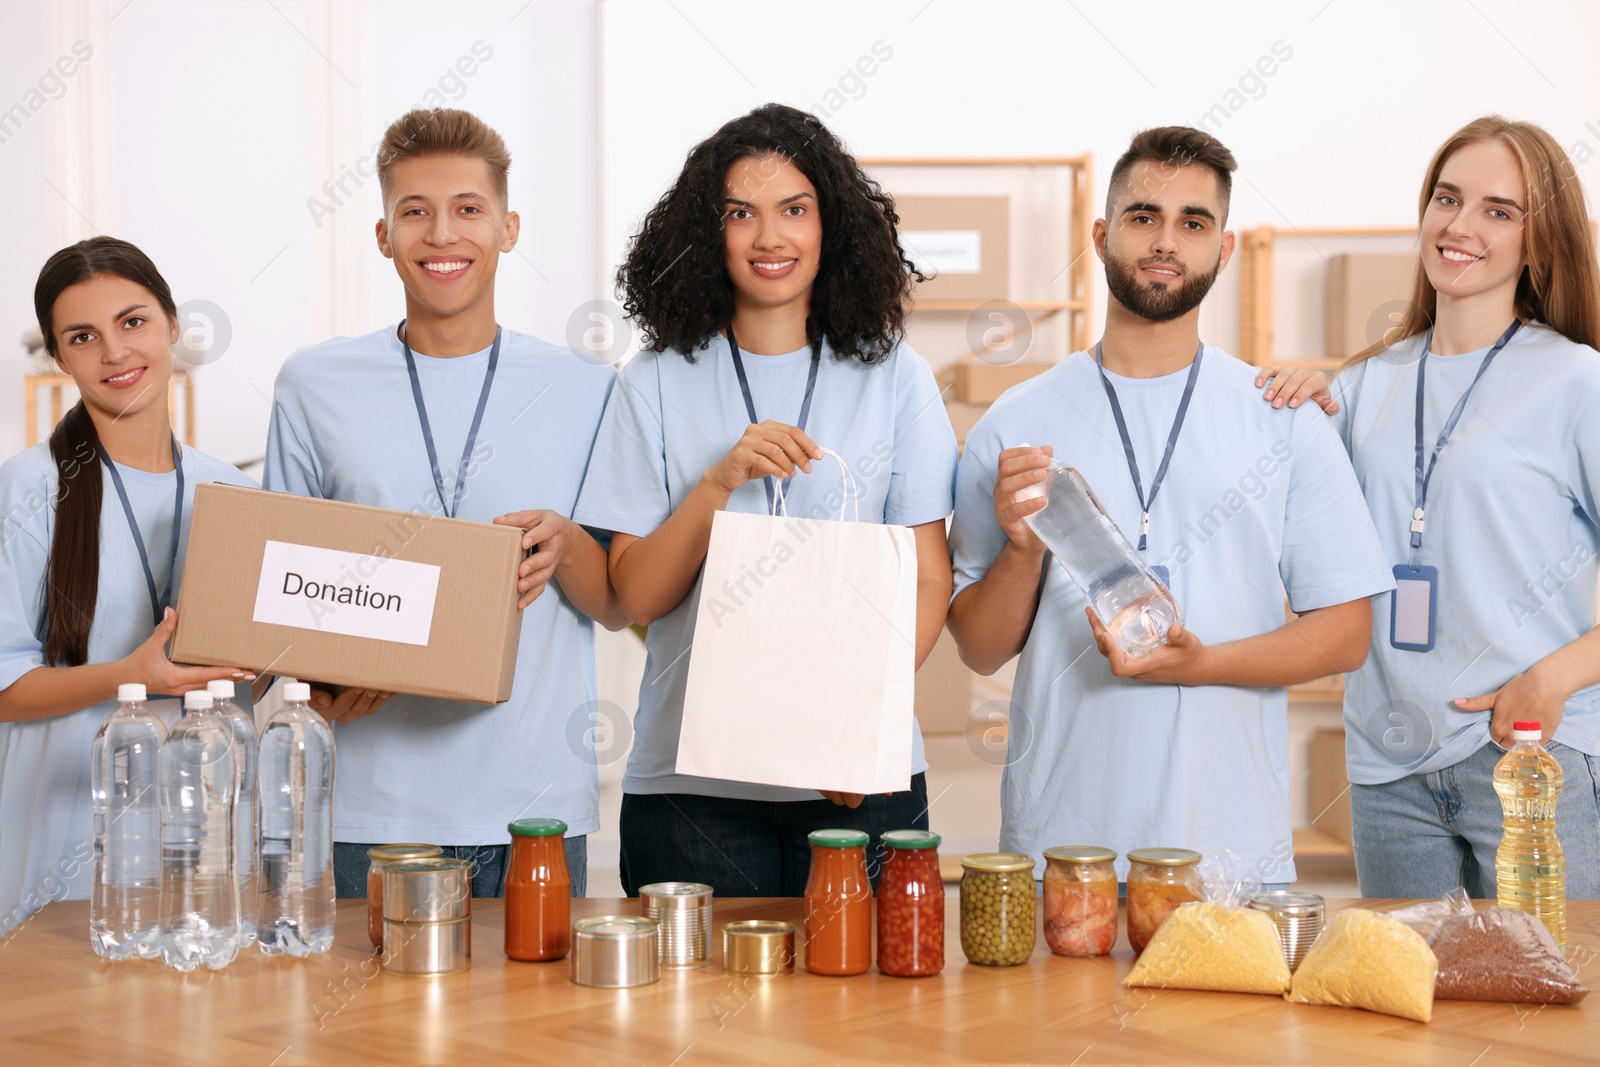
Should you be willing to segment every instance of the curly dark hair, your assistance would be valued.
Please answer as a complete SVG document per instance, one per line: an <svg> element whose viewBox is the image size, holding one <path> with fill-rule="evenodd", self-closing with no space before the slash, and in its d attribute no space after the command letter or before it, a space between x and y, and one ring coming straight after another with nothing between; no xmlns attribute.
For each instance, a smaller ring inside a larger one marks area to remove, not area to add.
<svg viewBox="0 0 1600 1067"><path fill-rule="evenodd" d="M899 220L891 197L870 177L817 117L792 107L771 102L729 122L691 150L676 181L647 214L616 277L627 315L639 326L647 350L675 349L693 361L695 350L730 322L734 311L733 283L726 272L722 231L728 169L741 160L773 154L789 160L816 186L821 214L822 248L807 319L807 338L814 350L826 341L839 359L853 358L870 365L884 361L903 336L906 311L914 281L926 279L906 255L896 229Z"/></svg>

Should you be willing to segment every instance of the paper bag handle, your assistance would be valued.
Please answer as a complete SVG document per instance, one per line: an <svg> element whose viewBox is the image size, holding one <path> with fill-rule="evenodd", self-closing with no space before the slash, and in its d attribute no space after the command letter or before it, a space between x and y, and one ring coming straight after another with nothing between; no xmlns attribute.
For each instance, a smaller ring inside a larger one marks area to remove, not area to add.
<svg viewBox="0 0 1600 1067"><path fill-rule="evenodd" d="M849 466L839 454L827 448L820 448L824 457L832 457L839 465L841 472L841 483L844 489L844 496L837 521L845 521L846 511L853 509L851 521L860 521L859 512L861 488ZM772 515L777 516L788 517L784 492L784 480L778 480L774 498Z"/></svg>

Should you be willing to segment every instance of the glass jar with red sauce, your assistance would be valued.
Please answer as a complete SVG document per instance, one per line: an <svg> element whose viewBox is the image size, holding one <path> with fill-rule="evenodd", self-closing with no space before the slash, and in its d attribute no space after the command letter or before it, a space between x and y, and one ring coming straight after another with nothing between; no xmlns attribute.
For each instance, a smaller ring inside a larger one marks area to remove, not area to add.
<svg viewBox="0 0 1600 1067"><path fill-rule="evenodd" d="M1127 879L1127 921L1129 942L1135 953L1141 953L1167 916L1183 904L1205 899L1204 885L1197 866L1202 858L1200 852L1179 848L1144 848L1128 853L1130 867Z"/></svg>
<svg viewBox="0 0 1600 1067"><path fill-rule="evenodd" d="M937 974L943 969L945 899L937 849L942 839L936 834L919 830L900 830L883 833L884 864L877 892L878 925L877 934L877 966L882 974L900 977L917 977Z"/></svg>
<svg viewBox="0 0 1600 1067"><path fill-rule="evenodd" d="M872 890L866 867L867 833L858 830L824 829L808 834L812 852L805 898L806 968L814 974L845 976L865 973L872 965Z"/></svg>
<svg viewBox="0 0 1600 1067"><path fill-rule="evenodd" d="M529 817L511 822L508 826L511 836L511 853L505 891L505 955L517 961L544 961L565 958L571 948L571 880L566 861L564 835L568 827L562 820Z"/></svg>
<svg viewBox="0 0 1600 1067"><path fill-rule="evenodd" d="M367 881L368 899L367 923L369 939L375 950L382 950L384 921L383 908L383 871L392 864L421 859L437 858L442 856L442 848L435 845L417 843L380 844L368 849L369 869Z"/></svg>

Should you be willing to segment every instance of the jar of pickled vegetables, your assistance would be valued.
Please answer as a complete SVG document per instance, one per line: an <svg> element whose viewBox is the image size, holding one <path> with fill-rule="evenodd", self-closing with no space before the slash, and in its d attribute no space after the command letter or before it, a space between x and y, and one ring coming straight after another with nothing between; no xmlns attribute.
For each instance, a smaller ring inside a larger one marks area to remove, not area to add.
<svg viewBox="0 0 1600 1067"><path fill-rule="evenodd" d="M944 893L937 852L940 836L922 830L899 830L883 833L884 863L877 893L878 924L877 935L878 970L885 975L904 977L928 976L941 972L944 962Z"/></svg>
<svg viewBox="0 0 1600 1067"><path fill-rule="evenodd" d="M806 968L815 975L848 976L864 973L871 968L873 898L865 857L869 837L865 832L847 829L827 829L810 832L811 858L805 893Z"/></svg>
<svg viewBox="0 0 1600 1067"><path fill-rule="evenodd" d="M1182 848L1146 848L1129 852L1130 869L1127 880L1127 914L1129 943L1136 953L1141 952L1168 915L1183 904L1204 899L1204 888L1197 865L1202 858L1200 853Z"/></svg>
<svg viewBox="0 0 1600 1067"><path fill-rule="evenodd" d="M1109 849L1090 846L1064 846L1045 850L1044 855L1047 864L1043 880L1044 936L1050 951L1059 955L1082 957L1100 956L1109 952L1116 940L1118 925L1118 883L1114 867L1117 853Z"/></svg>
<svg viewBox="0 0 1600 1067"><path fill-rule="evenodd" d="M962 857L963 873L960 890L960 933L963 952L971 963L992 966L1009 966L1024 963L1031 957L1036 944L1036 886L1032 874L1034 864L1031 858L1022 854L984 853Z"/></svg>

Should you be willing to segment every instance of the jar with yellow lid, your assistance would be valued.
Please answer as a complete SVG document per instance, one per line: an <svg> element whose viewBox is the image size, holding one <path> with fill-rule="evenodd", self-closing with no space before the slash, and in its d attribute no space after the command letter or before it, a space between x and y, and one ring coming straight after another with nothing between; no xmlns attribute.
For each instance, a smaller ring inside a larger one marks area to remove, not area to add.
<svg viewBox="0 0 1600 1067"><path fill-rule="evenodd" d="M368 849L369 867L367 886L368 890L368 927L369 939L375 950L381 951L383 944L383 873L389 866L414 860L441 857L443 851L440 846L420 843L379 844Z"/></svg>
<svg viewBox="0 0 1600 1067"><path fill-rule="evenodd" d="M1128 853L1130 866L1127 882L1128 941L1136 953L1141 953L1166 917L1183 904L1205 899L1204 889L1198 868L1202 854L1192 850L1179 848L1145 848Z"/></svg>
<svg viewBox="0 0 1600 1067"><path fill-rule="evenodd" d="M1117 853L1110 849L1092 846L1062 846L1045 850L1046 868L1043 881L1044 935L1050 950L1057 955L1088 957L1106 955L1116 942L1118 924L1118 883L1114 867Z"/></svg>
<svg viewBox="0 0 1600 1067"><path fill-rule="evenodd" d="M962 857L963 874L960 889L960 934L963 951L970 963L991 966L1010 966L1024 963L1032 956L1036 943L1036 886L1032 875L1034 864L1031 858L1022 854L984 853Z"/></svg>

